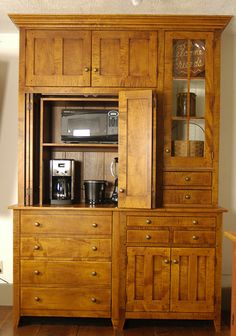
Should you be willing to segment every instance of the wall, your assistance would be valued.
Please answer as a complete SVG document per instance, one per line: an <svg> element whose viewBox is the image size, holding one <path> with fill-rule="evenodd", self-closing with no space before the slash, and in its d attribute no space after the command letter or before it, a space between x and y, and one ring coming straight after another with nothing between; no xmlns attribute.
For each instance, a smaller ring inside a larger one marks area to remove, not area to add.
<svg viewBox="0 0 236 336"><path fill-rule="evenodd" d="M0 34L0 152L1 156L0 163L0 245L0 258L3 262L3 272L0 277L12 284L13 273L12 275L12 249L13 245L12 238L12 212L8 210L8 206L17 202L17 119L18 97L17 98L18 86L18 34ZM0 281L0 305L11 304L11 296L9 290L9 286L3 285L3 281Z"/></svg>
<svg viewBox="0 0 236 336"><path fill-rule="evenodd" d="M0 258L4 262L4 271L0 276L12 284L12 212L6 208L11 204L16 203L17 197L17 105L18 61L18 34L0 34L0 151L1 155L0 174ZM234 35L224 32L222 38L222 60L221 103L221 135L220 158L220 181L219 204L229 210L224 216L224 230L236 230L236 176L234 173L236 169L236 131L236 67L234 63L236 52L236 35ZM231 242L224 238L223 245L223 261L222 284L226 288L231 286ZM10 292L0 286L0 305L8 304L12 304Z"/></svg>

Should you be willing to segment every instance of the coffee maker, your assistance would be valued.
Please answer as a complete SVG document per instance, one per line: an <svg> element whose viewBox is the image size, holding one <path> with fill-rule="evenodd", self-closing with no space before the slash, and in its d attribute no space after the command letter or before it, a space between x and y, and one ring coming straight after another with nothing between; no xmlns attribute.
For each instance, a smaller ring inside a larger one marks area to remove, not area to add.
<svg viewBox="0 0 236 336"><path fill-rule="evenodd" d="M51 204L69 204L73 203L74 199L74 176L75 178L74 170L75 164L74 160L64 159L66 160L61 160L55 159L57 160L50 160L50 200Z"/></svg>

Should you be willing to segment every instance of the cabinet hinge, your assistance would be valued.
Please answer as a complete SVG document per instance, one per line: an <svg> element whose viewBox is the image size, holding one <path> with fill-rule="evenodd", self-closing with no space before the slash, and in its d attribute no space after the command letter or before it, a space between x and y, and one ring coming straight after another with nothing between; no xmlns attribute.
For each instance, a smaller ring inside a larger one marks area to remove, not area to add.
<svg viewBox="0 0 236 336"><path fill-rule="evenodd" d="M232 313L231 316L231 325L234 326L234 313Z"/></svg>
<svg viewBox="0 0 236 336"><path fill-rule="evenodd" d="M214 152L212 150L211 154L211 158L213 161L214 157Z"/></svg>

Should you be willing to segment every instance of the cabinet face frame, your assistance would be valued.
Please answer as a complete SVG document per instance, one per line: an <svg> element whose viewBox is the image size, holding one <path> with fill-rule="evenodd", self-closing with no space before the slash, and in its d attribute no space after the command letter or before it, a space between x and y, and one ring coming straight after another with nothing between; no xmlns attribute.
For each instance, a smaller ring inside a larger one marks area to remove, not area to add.
<svg viewBox="0 0 236 336"><path fill-rule="evenodd" d="M214 94L213 71L214 60L213 53L213 44L214 34L210 32L207 33L203 32L167 32L165 35L165 43L166 47L165 52L165 67L164 90L164 128L165 132L164 139L164 168L171 167L186 167L191 168L202 167L211 168L213 164L213 150L214 152L213 143L213 118L215 113L217 116L217 112L213 111ZM173 95L173 76L172 72L173 66L173 40L204 40L206 49L205 56L205 130L204 153L204 157L190 156L172 156L172 141L171 137L172 129Z"/></svg>

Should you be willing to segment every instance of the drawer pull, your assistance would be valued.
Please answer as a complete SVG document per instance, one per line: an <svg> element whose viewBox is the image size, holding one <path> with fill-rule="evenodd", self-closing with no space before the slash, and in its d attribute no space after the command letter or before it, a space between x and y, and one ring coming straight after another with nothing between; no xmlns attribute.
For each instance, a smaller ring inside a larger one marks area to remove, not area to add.
<svg viewBox="0 0 236 336"><path fill-rule="evenodd" d="M97 223L93 223L92 225L95 229L98 225Z"/></svg>
<svg viewBox="0 0 236 336"><path fill-rule="evenodd" d="M186 176L185 179L186 182L190 181L192 179L188 176Z"/></svg>
<svg viewBox="0 0 236 336"><path fill-rule="evenodd" d="M34 296L34 300L37 302L41 301L40 300L40 298L36 296L35 298Z"/></svg>
<svg viewBox="0 0 236 336"><path fill-rule="evenodd" d="M193 220L192 222L194 225L198 224L198 221L197 220Z"/></svg>
<svg viewBox="0 0 236 336"><path fill-rule="evenodd" d="M151 224L153 222L149 219L147 219L146 222L147 224Z"/></svg>
<svg viewBox="0 0 236 336"><path fill-rule="evenodd" d="M40 246L39 245L35 245L34 248L34 250L39 250L40 248Z"/></svg>
<svg viewBox="0 0 236 336"><path fill-rule="evenodd" d="M87 72L89 72L89 67L84 67L84 71Z"/></svg>
<svg viewBox="0 0 236 336"><path fill-rule="evenodd" d="M191 195L187 194L185 195L185 199L190 199L191 197Z"/></svg>
<svg viewBox="0 0 236 336"><path fill-rule="evenodd" d="M40 274L39 270L35 270L34 273L35 275L39 275Z"/></svg>
<svg viewBox="0 0 236 336"><path fill-rule="evenodd" d="M35 227L39 227L40 225L40 223L38 222L36 222L34 223Z"/></svg>
<svg viewBox="0 0 236 336"><path fill-rule="evenodd" d="M93 303L97 303L95 302L97 301L95 297L92 297L91 300Z"/></svg>
<svg viewBox="0 0 236 336"><path fill-rule="evenodd" d="M193 235L192 238L194 240L198 240L199 238L199 236Z"/></svg>
<svg viewBox="0 0 236 336"><path fill-rule="evenodd" d="M149 240L151 239L151 236L150 235L146 235L146 239Z"/></svg>
<svg viewBox="0 0 236 336"><path fill-rule="evenodd" d="M168 259L164 259L164 263L167 264L171 263L170 262Z"/></svg>
<svg viewBox="0 0 236 336"><path fill-rule="evenodd" d="M124 189L122 188L120 188L119 191L120 193L124 193Z"/></svg>
<svg viewBox="0 0 236 336"><path fill-rule="evenodd" d="M92 250L95 251L97 251L97 247L96 246L92 246Z"/></svg>
<svg viewBox="0 0 236 336"><path fill-rule="evenodd" d="M97 274L97 272L96 271L92 271L91 274L92 276L96 276Z"/></svg>
<svg viewBox="0 0 236 336"><path fill-rule="evenodd" d="M174 259L173 262L174 264L178 264L178 260Z"/></svg>
<svg viewBox="0 0 236 336"><path fill-rule="evenodd" d="M166 153L170 153L170 149L168 148L166 148L165 151Z"/></svg>
<svg viewBox="0 0 236 336"><path fill-rule="evenodd" d="M93 70L95 73L98 72L98 68L94 68Z"/></svg>

